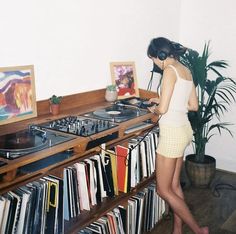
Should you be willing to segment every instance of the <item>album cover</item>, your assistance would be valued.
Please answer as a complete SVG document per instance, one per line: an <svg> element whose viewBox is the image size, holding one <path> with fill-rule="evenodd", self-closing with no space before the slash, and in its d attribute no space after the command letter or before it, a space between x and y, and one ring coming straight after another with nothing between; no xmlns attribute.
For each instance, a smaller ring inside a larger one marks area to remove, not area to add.
<svg viewBox="0 0 236 234"><path fill-rule="evenodd" d="M132 200L135 202L135 224L134 222L135 228L135 233L138 233L138 229L140 222L141 216L140 209L140 205L141 201L140 196L139 198L136 194L136 196L133 196L129 199Z"/></svg>
<svg viewBox="0 0 236 234"><path fill-rule="evenodd" d="M69 212L70 218L76 217L75 202L75 193L74 191L75 187L74 183L75 179L75 175L77 178L77 174L78 173L74 174L73 173L72 167L68 167L67 170L67 176L68 176L67 178L68 182L67 180L68 186L68 198L69 208ZM76 186L78 187L78 182ZM76 196L79 196L79 192L78 195Z"/></svg>
<svg viewBox="0 0 236 234"><path fill-rule="evenodd" d="M42 177L47 181L48 185L48 196L46 214L46 222L45 233L52 234L53 234L57 233L58 227L57 219L58 219L59 198L59 180L50 176L44 176L46 177Z"/></svg>
<svg viewBox="0 0 236 234"><path fill-rule="evenodd" d="M113 211L113 212L115 215L117 221L119 232L121 234L125 234L125 226L124 228L121 216L120 211L118 208L114 208Z"/></svg>
<svg viewBox="0 0 236 234"><path fill-rule="evenodd" d="M6 233L7 222L8 220L10 205L11 202L10 197L8 193L4 194L2 196L5 200L5 206L4 210L2 223L1 228L0 230L2 231L0 233Z"/></svg>
<svg viewBox="0 0 236 234"><path fill-rule="evenodd" d="M98 161L96 159L92 158L89 159L94 163L94 170L95 178L97 179L96 184L97 182L96 191L94 191L96 195L96 200L98 204L101 203L102 199L101 192L101 186L100 182L101 180L99 172L99 168Z"/></svg>
<svg viewBox="0 0 236 234"><path fill-rule="evenodd" d="M145 196L145 193L143 192L138 192L136 196L140 199L139 212L139 219L137 231L137 234L142 234L143 232L143 222L144 224L143 220L144 214Z"/></svg>
<svg viewBox="0 0 236 234"><path fill-rule="evenodd" d="M109 230L109 225L108 218L105 216L103 216L97 220L97 222L102 223L104 228L105 233L104 231L105 234L111 233L110 228Z"/></svg>
<svg viewBox="0 0 236 234"><path fill-rule="evenodd" d="M86 179L86 171L85 166L87 165L83 162L79 162L74 164L75 167L77 172L78 188L80 200L80 206L81 210L90 210L89 193L87 184Z"/></svg>
<svg viewBox="0 0 236 234"><path fill-rule="evenodd" d="M93 223L90 224L90 225L85 228L89 230L90 230L95 234L95 233L102 234L103 234L101 226L97 224Z"/></svg>
<svg viewBox="0 0 236 234"><path fill-rule="evenodd" d="M148 231L148 227L149 211L150 207L148 206L150 205L149 200L149 192L148 188L144 188L143 191L145 193L144 208L144 225L143 223L144 232L147 232Z"/></svg>
<svg viewBox="0 0 236 234"><path fill-rule="evenodd" d="M69 188L68 177L68 170L70 169L64 168L63 171L63 181L64 179L63 192L64 197L63 202L64 210L63 217L64 215L64 220L68 220L67 221L70 219L69 206L70 206L69 203L69 190L68 186Z"/></svg>
<svg viewBox="0 0 236 234"><path fill-rule="evenodd" d="M140 150L141 155L142 165L142 172L143 178L147 177L148 176L147 167L146 151L145 147L146 147L145 143L146 142L142 141L140 143L140 148L141 152Z"/></svg>
<svg viewBox="0 0 236 234"><path fill-rule="evenodd" d="M16 195L11 191L9 191L8 194L8 199L10 200L10 204L8 217L6 225L6 233L11 233L15 231L14 229L15 229L16 218L18 205L19 204L18 195L16 198Z"/></svg>
<svg viewBox="0 0 236 234"><path fill-rule="evenodd" d="M104 158L104 173L105 173L108 185L107 194L109 197L113 197L115 196L114 187L112 171L111 159L109 155L105 155Z"/></svg>
<svg viewBox="0 0 236 234"><path fill-rule="evenodd" d="M127 192L127 188L128 172L128 167L129 153L129 149L126 147L119 145L118 144L115 148L116 155L117 159L117 163L118 179L118 190L122 192Z"/></svg>
<svg viewBox="0 0 236 234"><path fill-rule="evenodd" d="M128 224L127 222L128 226L128 232L131 233L135 233L136 223L136 201L131 199L129 199L128 202Z"/></svg>
<svg viewBox="0 0 236 234"><path fill-rule="evenodd" d="M78 181L78 177L76 167L75 169L74 164L71 168L72 185L73 191L73 200L75 216L77 216L81 213L80 210L80 202L79 198Z"/></svg>
<svg viewBox="0 0 236 234"><path fill-rule="evenodd" d="M118 228L118 224L115 216L113 212L114 211L111 211L106 214L110 223L110 224L112 228L112 234L115 234L119 233Z"/></svg>
<svg viewBox="0 0 236 234"><path fill-rule="evenodd" d="M112 186L111 188L110 183L108 178L108 174L110 174L110 172L105 170L105 166L103 161L102 160L100 155L99 159L100 157L101 169L103 179L104 187L104 188L106 196L111 197L113 197L114 193L112 191Z"/></svg>
<svg viewBox="0 0 236 234"><path fill-rule="evenodd" d="M2 196L0 196L0 229L1 231L1 227L3 219L4 212L6 203L6 199Z"/></svg>
<svg viewBox="0 0 236 234"><path fill-rule="evenodd" d="M135 147L135 143L131 142L129 142L129 148L130 152L129 161L129 166L130 170L129 171L130 187L134 188L138 183L139 172L137 171L139 170L137 160L138 162L138 154L137 147Z"/></svg>
<svg viewBox="0 0 236 234"><path fill-rule="evenodd" d="M127 230L127 212L126 208L120 205L118 207L120 213L123 226L123 228L126 234Z"/></svg>
<svg viewBox="0 0 236 234"><path fill-rule="evenodd" d="M109 157L110 159L111 164L112 178L113 186L114 190L114 194L117 195L119 194L118 189L118 182L117 167L117 163L115 151L111 150L107 150L106 152L106 156L104 157Z"/></svg>
<svg viewBox="0 0 236 234"><path fill-rule="evenodd" d="M21 196L21 205L19 213L19 217L17 227L17 233L24 233L25 229L25 225L27 222L27 213L29 213L30 194L30 192L26 190L26 188L27 187L23 186L19 188L18 188L14 191L20 198Z"/></svg>
<svg viewBox="0 0 236 234"><path fill-rule="evenodd" d="M91 205L93 206L97 204L96 193L96 183L97 179L95 171L94 163L93 161L89 159L85 159L84 161L89 165L89 183L90 185L89 192L91 199Z"/></svg>
<svg viewBox="0 0 236 234"><path fill-rule="evenodd" d="M45 190L44 182L40 181L36 181L32 182L32 184L35 188L35 200L34 207L35 209L34 214L33 229L33 233L40 233L42 218L42 213L44 212L42 209L44 202L44 195L45 193L44 188Z"/></svg>
<svg viewBox="0 0 236 234"><path fill-rule="evenodd" d="M93 156L89 159L93 159L97 160L98 166L98 171L99 177L98 177L100 181L100 185L101 197L102 199L108 196L107 195L105 188L106 190L105 186L107 186L106 183L104 176L103 170L102 169L103 165L102 164L100 155L95 155Z"/></svg>
<svg viewBox="0 0 236 234"><path fill-rule="evenodd" d="M39 181L42 185L43 187L43 198L41 210L42 210L41 221L41 225L40 234L45 232L46 226L47 210L47 206L48 208L47 203L48 205L49 195L48 191L49 189L49 185L46 179L42 178L40 178Z"/></svg>
<svg viewBox="0 0 236 234"><path fill-rule="evenodd" d="M58 193L56 199L57 197L57 205L56 203L57 209L57 216L55 218L55 222L54 229L56 234L63 234L64 232L64 228L63 209L63 180L53 175L50 175L49 177L58 181Z"/></svg>

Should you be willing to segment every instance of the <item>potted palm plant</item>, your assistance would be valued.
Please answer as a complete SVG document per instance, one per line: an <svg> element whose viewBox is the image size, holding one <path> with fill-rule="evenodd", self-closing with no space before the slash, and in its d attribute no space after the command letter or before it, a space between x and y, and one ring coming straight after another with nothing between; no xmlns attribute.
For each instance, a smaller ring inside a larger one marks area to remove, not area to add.
<svg viewBox="0 0 236 234"><path fill-rule="evenodd" d="M62 96L60 96L52 95L49 100L50 104L50 112L54 115L58 115L60 110L60 105L62 98Z"/></svg>
<svg viewBox="0 0 236 234"><path fill-rule="evenodd" d="M205 154L206 146L210 139L217 133L221 134L222 131L227 131L231 136L232 134L229 128L231 124L227 122L221 122L221 118L224 113L228 111L231 103L235 101L236 85L235 81L228 77L224 77L219 70L224 69L228 67L228 63L223 60L208 62L210 54L209 49L209 42L205 43L202 55L200 55L195 51L191 50L181 58L182 63L186 65L191 70L194 82L197 89L199 105L198 111L194 112L189 112L189 117L194 133L193 142L194 154L186 156L185 165L187 174L192 184L199 187L207 187L210 183L214 176L216 165L215 158Z"/></svg>

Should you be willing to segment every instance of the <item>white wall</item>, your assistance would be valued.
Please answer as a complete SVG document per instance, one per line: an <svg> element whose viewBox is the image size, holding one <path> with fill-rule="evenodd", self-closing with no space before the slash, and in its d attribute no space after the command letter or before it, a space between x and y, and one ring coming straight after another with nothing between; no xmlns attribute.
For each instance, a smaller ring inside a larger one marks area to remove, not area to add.
<svg viewBox="0 0 236 234"><path fill-rule="evenodd" d="M135 61L139 86L145 89L149 80L152 64L146 55L146 49L151 38L158 36L165 36L201 51L205 41L211 40L212 52L212 59L227 59L232 67L228 71L228 75L236 78L236 63L235 50L236 33L235 29L236 7L235 0L216 1L210 0L201 0L197 1L191 0L164 1L160 0L123 0L117 1L113 0L69 0L43 0L39 1L29 0L1 1L0 27L1 31L0 38L0 67L8 66L34 64L35 68L36 90L37 100L47 99L53 94L64 95L102 88L111 83L109 61ZM217 158L217 167L236 172L236 141L227 135L222 137L216 137L208 145L207 152ZM234 105L232 112L226 115L225 120L235 122L236 106ZM153 88L158 81L155 77ZM232 129L236 132L235 125Z"/></svg>
<svg viewBox="0 0 236 234"><path fill-rule="evenodd" d="M231 67L224 74L236 80L236 48L235 44L236 40L236 29L235 31L236 23L236 1L234 0L217 1L213 0L182 0L181 6L180 35L180 41L191 48L194 48L202 52L204 43L210 40L211 42L211 52L210 61L222 59L227 60ZM216 158L217 168L219 168L231 171L236 171L236 117L235 119L236 111L236 105L235 102L232 106L231 112L226 114L222 120L222 122L232 122L235 126L231 126L230 128L234 133L235 137L233 138L228 134L218 135L211 139L207 147L206 152Z"/></svg>
<svg viewBox="0 0 236 234"><path fill-rule="evenodd" d="M30 64L34 64L35 68L36 90L37 100L46 99L54 93L59 95L64 95L102 88L111 83L110 69L109 64L112 61L135 61L139 86L146 88L152 66L151 62L146 55L146 49L151 38L161 35L170 36L176 39L178 38L180 0L176 1L170 5L170 1L150 0L148 2L144 0L119 0L121 1L102 0L98 1L94 0L44 0L38 1L26 0L16 1L4 1L1 3L0 26L1 30L0 43L0 66L9 66ZM170 21L161 20L165 18L166 14L171 15L174 19Z"/></svg>

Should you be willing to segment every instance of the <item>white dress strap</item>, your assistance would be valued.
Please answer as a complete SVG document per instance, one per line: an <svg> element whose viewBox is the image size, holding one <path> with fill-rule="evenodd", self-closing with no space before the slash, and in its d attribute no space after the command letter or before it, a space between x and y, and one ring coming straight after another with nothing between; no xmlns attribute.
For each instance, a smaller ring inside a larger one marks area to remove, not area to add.
<svg viewBox="0 0 236 234"><path fill-rule="evenodd" d="M171 67L175 72L178 79L179 77L179 75L176 68L172 65L168 65L168 67Z"/></svg>

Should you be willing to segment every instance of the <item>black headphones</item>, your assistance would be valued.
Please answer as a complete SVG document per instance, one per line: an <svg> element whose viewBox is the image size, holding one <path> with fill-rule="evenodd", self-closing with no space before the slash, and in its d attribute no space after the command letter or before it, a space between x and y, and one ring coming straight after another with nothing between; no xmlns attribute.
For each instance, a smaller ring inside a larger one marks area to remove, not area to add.
<svg viewBox="0 0 236 234"><path fill-rule="evenodd" d="M161 61L165 60L168 56L168 55L169 54L164 51L158 51L157 56Z"/></svg>
<svg viewBox="0 0 236 234"><path fill-rule="evenodd" d="M169 55L166 51L162 50L158 51L157 50L155 43L155 40L152 40L150 45L154 53L155 51L156 53L156 57L160 59L162 61L166 59Z"/></svg>
<svg viewBox="0 0 236 234"><path fill-rule="evenodd" d="M174 58L174 54L176 56L184 54L186 51L188 49L179 43L172 41L167 40L169 39L163 38L156 38L151 41L150 46L151 50L149 51L151 52L149 55L151 54L154 58L154 56L161 60L162 61L166 59L167 59L167 57L173 56ZM158 46L156 45L157 41L157 40L161 40L161 43L165 46L158 51ZM166 43L166 47L165 45Z"/></svg>

